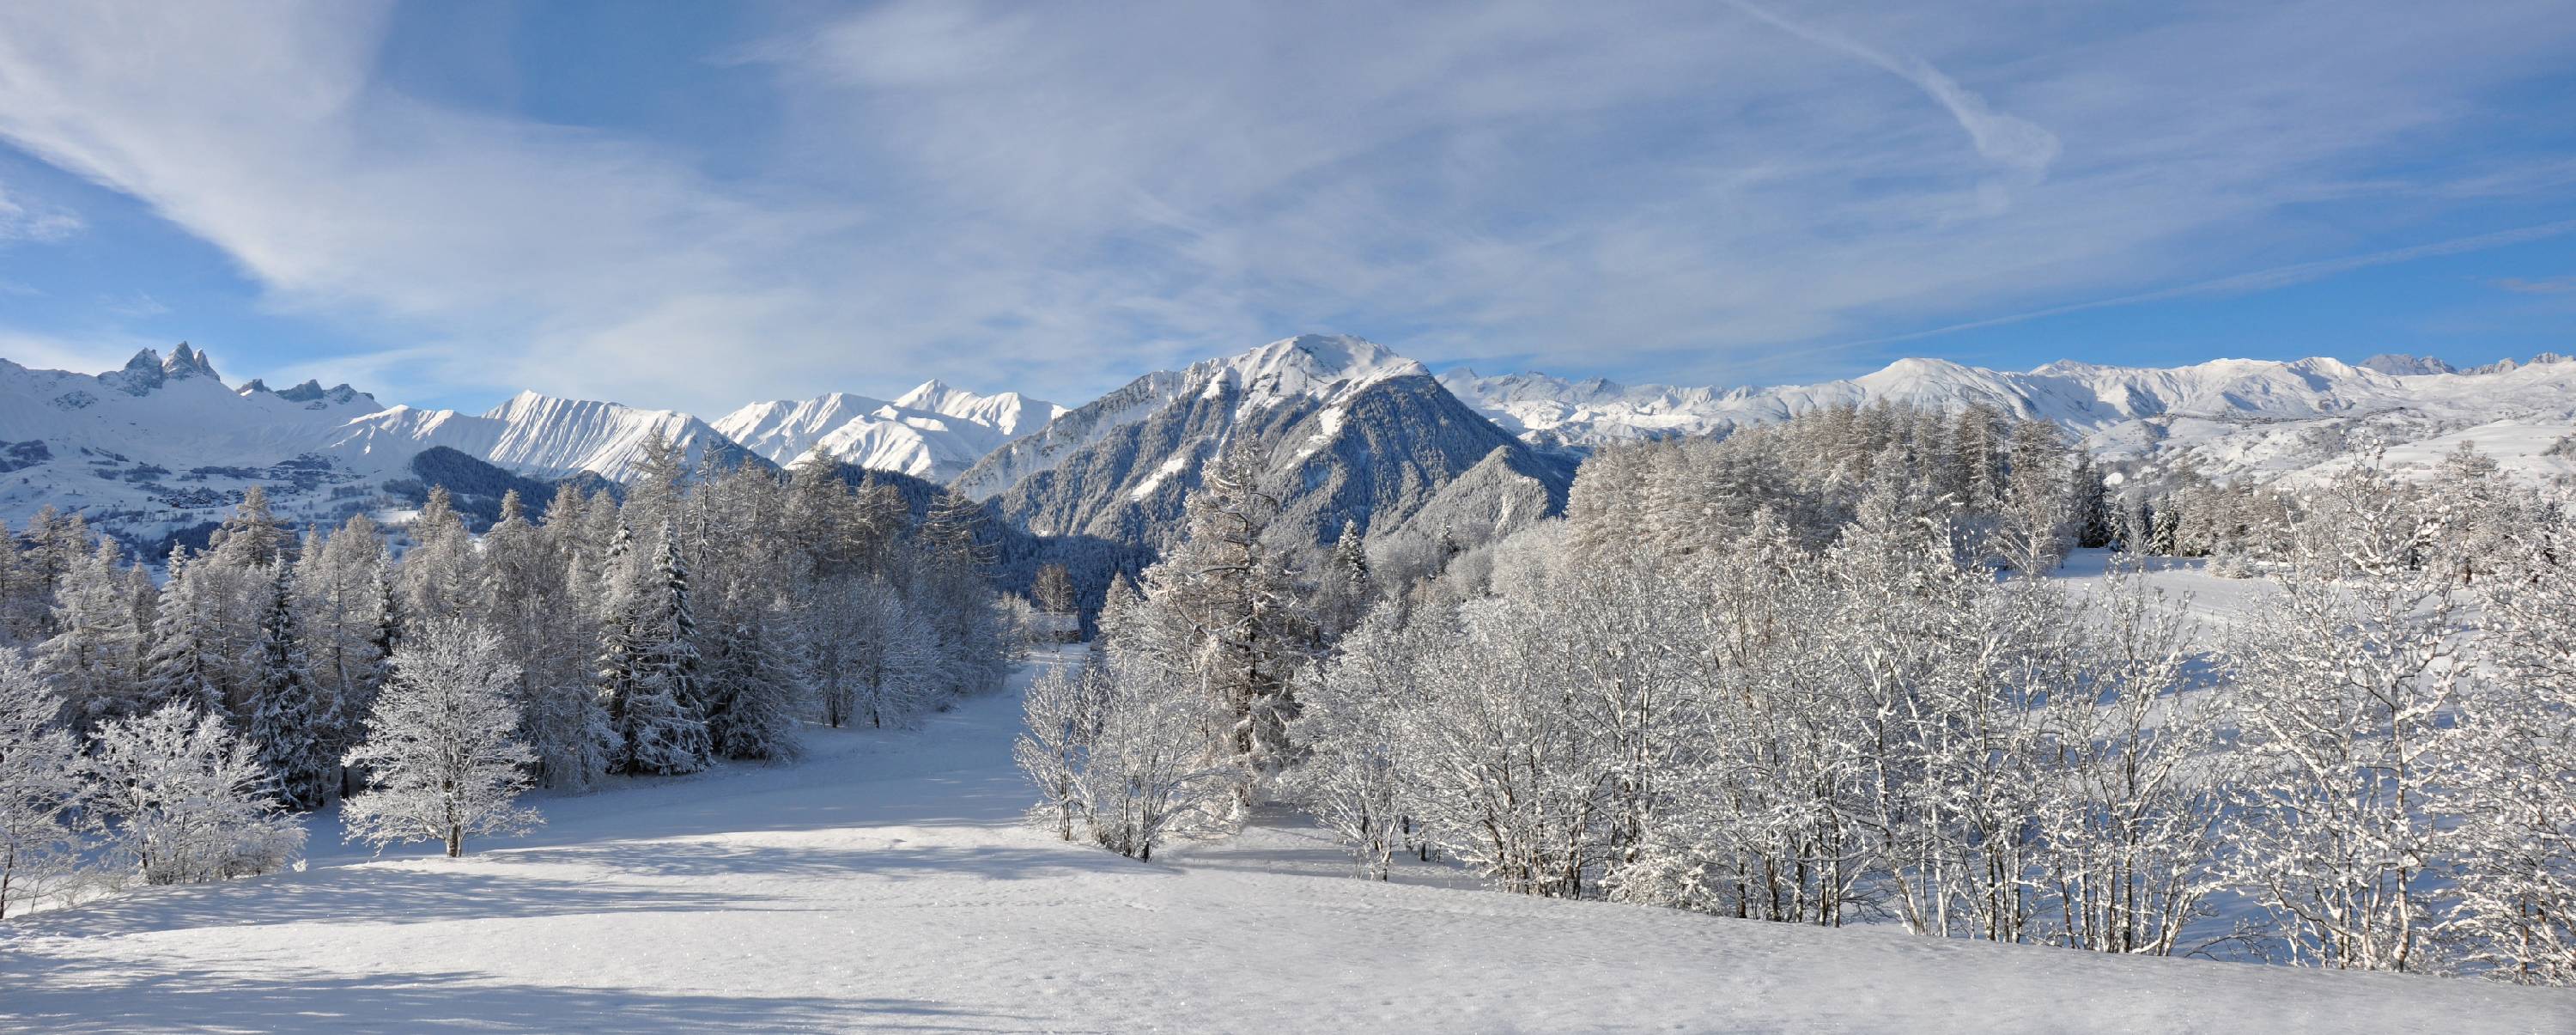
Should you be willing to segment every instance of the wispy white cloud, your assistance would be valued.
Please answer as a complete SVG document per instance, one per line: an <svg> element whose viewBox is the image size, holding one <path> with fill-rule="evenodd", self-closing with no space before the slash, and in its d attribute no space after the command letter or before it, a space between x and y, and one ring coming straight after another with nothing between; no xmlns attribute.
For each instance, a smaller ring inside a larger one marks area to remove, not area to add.
<svg viewBox="0 0 2576 1035"><path fill-rule="evenodd" d="M85 225L77 214L60 206L26 203L12 196L4 184L0 184L0 243L16 241L53 242L65 239L81 231Z"/></svg>
<svg viewBox="0 0 2576 1035"><path fill-rule="evenodd" d="M2576 294L2576 275L2540 279L2504 278L2497 281L2496 286L2511 292L2529 294Z"/></svg>
<svg viewBox="0 0 2576 1035"><path fill-rule="evenodd" d="M1819 45L1849 55L1909 81L1948 111L1982 156L2033 177L2042 176L2061 150L2058 138L2044 128L2020 118L1992 110L1983 97L1962 87L1958 82L1918 56L1893 54L1843 35L1788 19L1765 7L1742 0L1727 0L1728 5L1769 25Z"/></svg>
<svg viewBox="0 0 2576 1035"><path fill-rule="evenodd" d="M1544 367L1683 380L1812 373L1905 326L1972 327L2249 266L2329 276L2359 240L2394 240L2473 200L2564 196L2551 156L2454 154L2432 146L2483 111L2488 92L2564 67L2576 26L2552 0L2503 0L2437 12L2394 1L2162 6L2109 17L2035 0L1986 5L1606 3L1271 4L1240 0L1062 6L897 1L784 24L772 38L709 55L772 90L758 174L715 177L703 144L560 125L403 94L376 73L388 26L380 5L26 5L0 10L0 138L125 194L220 248L265 289L265 304L396 345L299 369L385 394L520 387L704 409L838 388L892 392L931 374L1079 399L1134 372L1313 328L1371 334L1435 361L1517 356Z"/></svg>

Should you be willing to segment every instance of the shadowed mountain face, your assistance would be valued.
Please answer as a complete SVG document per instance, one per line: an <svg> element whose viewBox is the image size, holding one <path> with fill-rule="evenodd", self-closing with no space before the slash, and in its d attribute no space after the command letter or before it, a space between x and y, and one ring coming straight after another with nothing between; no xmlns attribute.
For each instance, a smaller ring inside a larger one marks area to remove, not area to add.
<svg viewBox="0 0 2576 1035"><path fill-rule="evenodd" d="M1283 544L1328 542L1348 522L1373 535L1391 532L1439 501L1456 519L1475 521L1452 531L1477 540L1561 509L1571 465L1542 457L1449 393L1421 367L1362 340L1310 337L1277 343L1241 356L1148 376L1060 419L1049 429L989 456L958 482L968 492L1008 480L988 498L1003 520L1045 534L1083 534L1138 546L1161 547L1181 530L1184 501L1219 450L1247 450L1284 508L1271 536Z"/></svg>

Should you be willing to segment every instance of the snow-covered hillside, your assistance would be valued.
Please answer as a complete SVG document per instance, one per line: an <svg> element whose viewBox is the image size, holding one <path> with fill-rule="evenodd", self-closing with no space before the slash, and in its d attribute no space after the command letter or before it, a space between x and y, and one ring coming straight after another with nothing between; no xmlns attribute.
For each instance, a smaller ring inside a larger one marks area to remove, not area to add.
<svg viewBox="0 0 2576 1035"><path fill-rule="evenodd" d="M2509 444L2508 467L2535 477L2576 471L2570 458L2543 455L2576 417L2576 361L2546 353L2527 364L2499 363L2464 371L2418 357L2380 356L2358 366L2323 357L2293 361L2219 360L2178 368L2125 367L2060 360L2027 372L1996 371L1933 359L1904 359L1860 378L1809 385L1723 390L1561 379L1535 374L1487 377L1463 368L1443 375L1443 385L1533 445L1579 452L1616 441L1684 435L1723 435L1740 427L1777 422L1820 407L1888 400L1950 409L1981 402L2025 418L2053 421L2080 435L2097 455L2161 465L2187 460L2213 475L2297 473L2347 457L2373 441L2399 446L2435 440ZM2423 451L2392 449L2393 460Z"/></svg>
<svg viewBox="0 0 2576 1035"><path fill-rule="evenodd" d="M819 445L836 460L875 470L888 470L939 481L956 477L989 452L1052 421L1064 408L1012 392L983 395L952 388L934 379L891 402L838 392L807 400L783 400L750 404L716 421L712 427L752 452L780 465L790 464Z"/></svg>
<svg viewBox="0 0 2576 1035"><path fill-rule="evenodd" d="M219 517L249 484L264 485L286 513L317 513L400 465L338 462L319 453L338 427L381 410L374 398L343 385L327 389L311 383L276 392L256 381L236 391L222 383L210 358L182 343L167 356L143 349L124 368L97 375L31 369L0 359L0 517L14 526L43 505L85 513L96 524L150 534Z"/></svg>
<svg viewBox="0 0 2576 1035"><path fill-rule="evenodd" d="M916 732L815 731L812 758L793 767L741 768L573 798L537 799L550 824L528 838L474 845L458 860L398 852L380 860L339 845L334 820L317 816L311 869L228 883L152 889L0 925L0 1027L61 1032L154 1030L1089 1031L2378 1031L2533 1032L2563 1030L2576 1005L2569 993L2434 978L2311 971L1918 938L1882 929L1825 929L1451 888L1448 871L1414 864L1384 885L1346 877L1345 858L1309 829L1270 826L1140 863L1024 828L1018 816L1031 794L1008 760L1017 696L974 699Z"/></svg>

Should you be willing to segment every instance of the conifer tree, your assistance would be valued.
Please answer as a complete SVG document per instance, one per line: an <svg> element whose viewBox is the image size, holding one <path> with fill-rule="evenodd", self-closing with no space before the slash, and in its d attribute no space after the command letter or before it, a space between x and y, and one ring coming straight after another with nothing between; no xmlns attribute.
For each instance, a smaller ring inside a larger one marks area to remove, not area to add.
<svg viewBox="0 0 2576 1035"><path fill-rule="evenodd" d="M696 632L688 597L688 581L675 530L666 527L652 567L653 580L627 596L613 630L607 636L601 676L609 698L609 718L619 743L615 769L630 773L669 774L694 772L706 767L712 754L698 683L698 655L693 643Z"/></svg>
<svg viewBox="0 0 2576 1035"><path fill-rule="evenodd" d="M143 696L150 709L182 701L214 715L223 712L223 660L218 647L209 641L210 616L200 597L190 558L184 546L174 546L168 561L168 571L146 661Z"/></svg>
<svg viewBox="0 0 2576 1035"><path fill-rule="evenodd" d="M272 564L274 573L259 646L248 678L249 706L246 728L260 760L276 780L279 799L290 810L311 810L327 804L338 775L330 741L340 722L310 674L295 605L296 594L290 565L282 560Z"/></svg>

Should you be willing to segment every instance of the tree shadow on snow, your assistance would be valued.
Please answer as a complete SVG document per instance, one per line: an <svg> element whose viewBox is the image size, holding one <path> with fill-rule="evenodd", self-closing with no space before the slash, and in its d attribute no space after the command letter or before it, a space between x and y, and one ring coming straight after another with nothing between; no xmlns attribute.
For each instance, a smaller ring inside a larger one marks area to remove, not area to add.
<svg viewBox="0 0 2576 1035"><path fill-rule="evenodd" d="M563 987L497 983L471 972L396 972L356 975L317 971L264 971L253 975L208 969L159 970L138 974L120 965L15 952L0 959L0 983L10 990L0 1001L0 1028L56 1032L209 1031L493 1030L663 1032L839 1030L978 1031L1054 1029L1046 1019L917 1000L676 994L634 989Z"/></svg>
<svg viewBox="0 0 2576 1035"><path fill-rule="evenodd" d="M823 879L862 877L890 880L929 878L1016 880L1089 873L1133 873L1168 875L1178 872L1159 865L1144 865L1106 851L1070 845L1065 848L1021 848L991 845L962 846L893 844L841 847L675 841L612 843L510 850L503 857L514 861L572 865L651 877L784 876Z"/></svg>
<svg viewBox="0 0 2576 1035"><path fill-rule="evenodd" d="M731 895L670 888L631 888L488 869L458 870L434 863L428 867L335 867L221 883L140 889L74 908L11 920L12 932L29 936L110 937L145 932L257 924L328 923L404 923L477 918L519 918L624 912L663 912L758 909L755 902ZM0 997L0 1006L17 997Z"/></svg>

